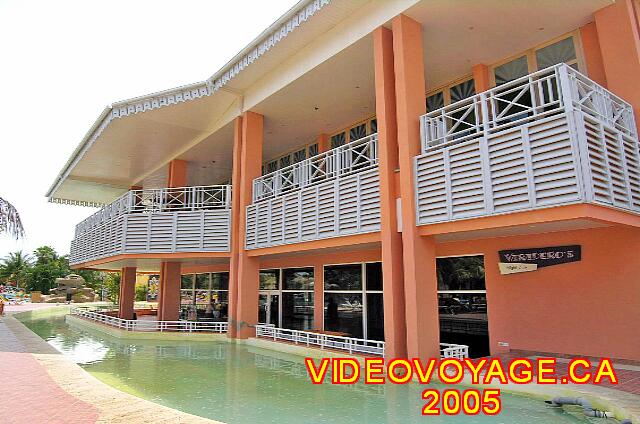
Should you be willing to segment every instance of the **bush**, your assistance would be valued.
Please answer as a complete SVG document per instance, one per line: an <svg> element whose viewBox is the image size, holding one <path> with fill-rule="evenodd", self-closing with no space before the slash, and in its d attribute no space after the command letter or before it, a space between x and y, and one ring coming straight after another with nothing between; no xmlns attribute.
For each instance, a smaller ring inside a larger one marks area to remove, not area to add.
<svg viewBox="0 0 640 424"><path fill-rule="evenodd" d="M146 301L147 299L147 295L148 289L146 285L147 284L143 285L136 285L135 290L135 300L138 301Z"/></svg>

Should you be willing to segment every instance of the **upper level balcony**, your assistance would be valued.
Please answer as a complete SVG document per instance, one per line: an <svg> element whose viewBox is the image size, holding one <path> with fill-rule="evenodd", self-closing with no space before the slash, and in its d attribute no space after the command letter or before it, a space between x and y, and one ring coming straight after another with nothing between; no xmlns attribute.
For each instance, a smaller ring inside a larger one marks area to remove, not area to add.
<svg viewBox="0 0 640 424"><path fill-rule="evenodd" d="M70 263L74 265L122 254L200 252L226 252L230 251L231 187L227 185L131 190L77 225L70 253Z"/></svg>
<svg viewBox="0 0 640 424"><path fill-rule="evenodd" d="M592 203L640 213L640 163L637 131L631 106L626 102L567 65L561 64L523 77L427 114L421 117L422 154L415 158L415 180L417 195L417 221L419 225L580 203Z"/></svg>
<svg viewBox="0 0 640 424"><path fill-rule="evenodd" d="M255 179L253 185L253 203L247 207L247 222L246 249L252 249L378 231L380 227L380 212L377 134L368 136L328 151Z"/></svg>

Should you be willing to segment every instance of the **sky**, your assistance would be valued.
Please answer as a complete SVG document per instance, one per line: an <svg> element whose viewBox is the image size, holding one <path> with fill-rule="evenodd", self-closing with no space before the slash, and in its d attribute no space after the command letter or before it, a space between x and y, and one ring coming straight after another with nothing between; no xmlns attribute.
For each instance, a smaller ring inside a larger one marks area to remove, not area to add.
<svg viewBox="0 0 640 424"><path fill-rule="evenodd" d="M67 255L76 224L93 213L97 209L48 203L45 194L66 161L105 106L114 102L204 80L216 72L244 47L295 4L297 0L172 0L111 0L107 1L85 0L40 0L0 0L0 196L14 205L19 211L27 236L19 242L0 234L0 258L17 249L29 253L39 246L48 245Z"/></svg>

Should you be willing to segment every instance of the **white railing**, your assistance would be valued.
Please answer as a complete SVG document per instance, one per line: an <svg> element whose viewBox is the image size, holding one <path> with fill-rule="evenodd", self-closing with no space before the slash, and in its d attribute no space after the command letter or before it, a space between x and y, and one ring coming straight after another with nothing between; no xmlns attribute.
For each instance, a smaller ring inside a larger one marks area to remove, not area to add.
<svg viewBox="0 0 640 424"><path fill-rule="evenodd" d="M640 151L632 106L567 65L561 64L532 74L432 112L421 117L422 141L422 154L415 158L416 216L419 225L578 203L595 203L640 213Z"/></svg>
<svg viewBox="0 0 640 424"><path fill-rule="evenodd" d="M267 325L256 325L256 337L262 337L271 339L275 341L285 341L304 346L317 346L323 349L327 348L332 349L343 350L350 353L369 354L384 356L384 341L378 341L355 338L336 336L306 331L279 328Z"/></svg>
<svg viewBox="0 0 640 424"><path fill-rule="evenodd" d="M567 107L573 107L602 121L628 135L637 137L636 128L631 105L564 63L559 64L517 79L426 114L421 117L422 149L423 153L435 148L443 148L449 145L476 138L483 133L489 132L493 133L562 112Z"/></svg>
<svg viewBox="0 0 640 424"><path fill-rule="evenodd" d="M107 221L119 216L132 213L155 213L185 211L194 211L218 209L229 209L231 205L231 185L215 185L211 186L201 186L170 188L131 190L100 210L76 225L76 235L81 234Z"/></svg>
<svg viewBox="0 0 640 424"><path fill-rule="evenodd" d="M188 321L164 321L142 320L127 320L108 315L103 312L94 311L82 308L72 308L70 313L75 316L123 330L128 331L151 332L187 332L192 333L196 332L219 333L226 333L228 329L228 322L210 322Z"/></svg>
<svg viewBox="0 0 640 424"><path fill-rule="evenodd" d="M469 347L465 345L452 344L446 343L440 343L440 350L442 359L453 358L462 360L469 357Z"/></svg>
<svg viewBox="0 0 640 424"><path fill-rule="evenodd" d="M341 176L349 175L376 166L378 161L377 133L338 147L260 177L253 181L253 203L285 194L295 190L325 182Z"/></svg>

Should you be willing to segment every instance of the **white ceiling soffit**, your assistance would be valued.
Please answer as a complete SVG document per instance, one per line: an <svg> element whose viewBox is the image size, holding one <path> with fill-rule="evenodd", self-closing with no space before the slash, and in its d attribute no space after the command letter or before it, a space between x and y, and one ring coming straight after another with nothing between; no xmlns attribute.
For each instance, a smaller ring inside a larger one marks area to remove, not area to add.
<svg viewBox="0 0 640 424"><path fill-rule="evenodd" d="M191 122L187 117L191 112L198 113L192 108L179 119L173 117L176 107L199 100L201 109L208 112L208 117L220 116L237 98L237 92L260 73L266 72L294 50L306 45L315 33L325 31L327 26L340 17L327 14L328 22L318 22L314 31L296 32L301 25L309 26L309 22L330 4L331 0L303 0L274 23L218 72L208 80L149 95L118 102L106 107L74 152L46 194L54 202L80 204L109 202L136 181L137 175L143 178L156 170L158 162L151 164L150 157L144 157L146 164L135 163L135 170L130 163L119 164L115 175L108 174L112 181L108 184L100 183L105 176L98 172L83 172L84 162L90 162L84 168L90 171L96 167L114 169L114 154L120 155L125 163L129 159L139 159L135 151L117 149L114 139L126 139L125 143L138 145L142 143L141 137L166 131L176 136L183 135L178 144L203 138L202 130L210 130L213 123ZM211 108L216 106L202 100L217 92L226 92L232 97L231 101L215 96L216 102L221 104L223 110L216 114ZM95 193L90 196L96 200L89 201L86 190L73 190L69 181L75 178L85 181L83 186L90 187L93 178ZM119 130L125 134L114 131L108 134L116 122L127 121L125 117L136 122ZM157 151L161 144L159 139L151 148L158 153L166 153L165 158L170 158L170 146L162 152ZM90 155L90 151L110 142L114 144L100 148L102 156ZM255 70L233 86L229 84L250 70ZM360 2L333 0L337 4L359 4ZM258 59L262 62L260 67L249 66ZM168 106L172 106L169 113L158 113ZM112 150L112 156L104 155L105 150ZM338 7L338 15L347 12ZM95 157L86 160L87 155ZM143 129L135 128L139 124ZM269 56L275 56L268 61ZM114 187L108 190L104 187Z"/></svg>
<svg viewBox="0 0 640 424"><path fill-rule="evenodd" d="M423 27L423 46L425 53L425 75L427 91L433 90L458 78L471 74L471 66L482 63L489 65L574 30L593 20L594 12L612 3L612 0L538 0L516 1L494 0L423 0L406 10L404 14L421 23Z"/></svg>

